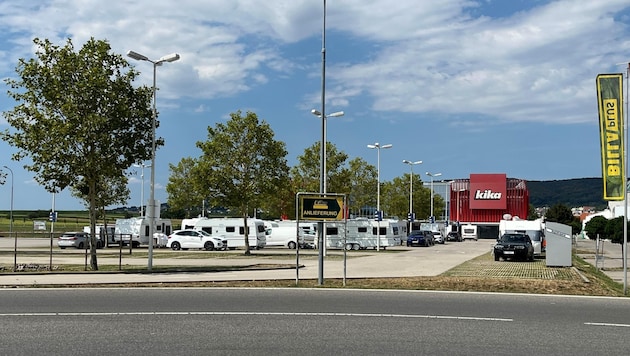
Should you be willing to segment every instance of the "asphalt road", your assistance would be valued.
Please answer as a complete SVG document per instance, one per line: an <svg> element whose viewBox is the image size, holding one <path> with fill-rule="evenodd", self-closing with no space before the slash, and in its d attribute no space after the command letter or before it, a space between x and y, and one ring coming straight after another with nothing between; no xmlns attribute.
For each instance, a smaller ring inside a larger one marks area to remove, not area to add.
<svg viewBox="0 0 630 356"><path fill-rule="evenodd" d="M173 289L10 289L0 290L0 347L6 355L101 355L124 354L184 355L201 354L226 355L331 355L542 355L627 355L630 347L627 340L630 330L630 300L621 298L605 298L414 291L337 290L333 289Z"/></svg>

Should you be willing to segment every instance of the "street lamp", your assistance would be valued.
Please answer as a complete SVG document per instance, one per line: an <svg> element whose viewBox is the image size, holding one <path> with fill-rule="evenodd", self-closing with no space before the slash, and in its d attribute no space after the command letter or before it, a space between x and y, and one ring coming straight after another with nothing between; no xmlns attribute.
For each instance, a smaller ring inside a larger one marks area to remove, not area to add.
<svg viewBox="0 0 630 356"><path fill-rule="evenodd" d="M127 56L135 60L143 61L147 61L153 64L153 83L152 87L153 95L152 126L152 133L151 131L152 140L150 174L150 196L148 204L148 210L147 217L149 221L149 236L148 259L148 270L152 271L153 249L153 237L155 226L155 164L156 142L156 121L157 117L156 102L156 77L157 67L166 62L173 62L180 59L180 55L176 53L166 55L157 60L152 60L145 56L131 50L127 52Z"/></svg>
<svg viewBox="0 0 630 356"><path fill-rule="evenodd" d="M13 203L14 197L13 199L14 183L14 174L12 170L12 169L5 165L3 167L10 171L11 175L11 185L10 204L10 234L12 234L13 230Z"/></svg>
<svg viewBox="0 0 630 356"><path fill-rule="evenodd" d="M426 172L426 175L432 178L431 179L430 181L431 183L431 189L430 208L431 214L430 218L431 222L434 222L434 207L433 203L434 199L433 186L433 179L434 177L438 177L442 175L442 173L437 173L433 174L429 172Z"/></svg>
<svg viewBox="0 0 630 356"><path fill-rule="evenodd" d="M141 202L140 209L141 207L141 212L140 216L144 218L144 168L151 167L153 166L151 165L147 165L143 163L139 164L135 164L132 166L136 167L141 168Z"/></svg>
<svg viewBox="0 0 630 356"><path fill-rule="evenodd" d="M322 115L322 113L316 109L312 109L311 112L314 115L322 119L322 141L320 149L321 154L320 161L320 170L321 174L320 191L322 193L327 193L327 170L326 165L327 163L326 150L327 136L326 138L327 129L326 122L328 117L339 117L344 115L343 111L336 112L326 115Z"/></svg>
<svg viewBox="0 0 630 356"><path fill-rule="evenodd" d="M410 192L409 215L410 213L409 218L410 223L413 222L414 217L413 216L413 166L415 165L422 164L422 161L417 161L413 162L408 160L403 160L402 162L409 165L410 167Z"/></svg>
<svg viewBox="0 0 630 356"><path fill-rule="evenodd" d="M377 251L380 251L380 221L382 218L382 214L380 210L380 149L386 149L390 148L394 145L390 144L380 145L378 142L374 144L368 144L367 147L371 149L377 149L377 215L378 213L377 222Z"/></svg>

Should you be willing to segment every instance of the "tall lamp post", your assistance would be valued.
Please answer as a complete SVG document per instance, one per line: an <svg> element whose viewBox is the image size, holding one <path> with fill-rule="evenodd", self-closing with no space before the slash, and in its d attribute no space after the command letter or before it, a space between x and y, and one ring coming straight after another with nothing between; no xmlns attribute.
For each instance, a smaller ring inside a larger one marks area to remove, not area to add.
<svg viewBox="0 0 630 356"><path fill-rule="evenodd" d="M431 183L430 187L431 187L430 207L431 214L430 219L432 224L435 220L434 219L434 206L433 204L434 200L433 183L433 179L434 177L438 177L442 175L442 173L437 173L433 174L429 172L425 172L427 176L431 177L430 183Z"/></svg>
<svg viewBox="0 0 630 356"><path fill-rule="evenodd" d="M14 197L13 199L14 185L14 174L12 170L12 169L5 165L6 166L2 166L7 169L11 174L11 183L10 204L10 235L12 235L13 229L13 203Z"/></svg>
<svg viewBox="0 0 630 356"><path fill-rule="evenodd" d="M343 111L336 112L326 115L322 115L322 113L316 109L312 109L311 112L314 115L322 119L322 141L320 151L321 151L320 164L321 177L320 188L320 193L327 193L327 170L326 166L327 162L327 155L326 151L327 135L326 136L327 130L327 118L332 117L340 117L344 115Z"/></svg>
<svg viewBox="0 0 630 356"><path fill-rule="evenodd" d="M180 59L180 55L176 53L166 55L157 60L152 60L143 55L133 51L128 51L127 56L135 60L143 61L147 61L153 64L153 83L152 87L153 95L152 126L152 133L151 131L152 140L150 174L150 195L148 203L148 208L147 217L149 221L149 236L148 259L148 270L152 271L153 249L153 238L155 227L155 209L155 164L156 142L156 121L157 117L156 102L156 77L157 67L166 62L173 62Z"/></svg>
<svg viewBox="0 0 630 356"><path fill-rule="evenodd" d="M407 160L403 160L402 162L409 165L410 167L410 191L409 196L410 194L409 211L409 219L410 223L412 223L414 219L413 212L413 166L415 165L422 164L422 161L414 161L414 162ZM409 230L411 231L411 227Z"/></svg>
<svg viewBox="0 0 630 356"><path fill-rule="evenodd" d="M380 149L386 149L390 148L394 145L390 144L381 145L377 141L377 143L367 145L368 148L377 150L377 251L380 251L380 236L381 238L380 229L380 222L382 219L382 213L380 209Z"/></svg>
<svg viewBox="0 0 630 356"><path fill-rule="evenodd" d="M144 168L151 167L153 166L151 165L147 165L143 163L141 164L135 164L132 166L136 167L141 168L141 202L140 206L141 212L140 216L144 218Z"/></svg>

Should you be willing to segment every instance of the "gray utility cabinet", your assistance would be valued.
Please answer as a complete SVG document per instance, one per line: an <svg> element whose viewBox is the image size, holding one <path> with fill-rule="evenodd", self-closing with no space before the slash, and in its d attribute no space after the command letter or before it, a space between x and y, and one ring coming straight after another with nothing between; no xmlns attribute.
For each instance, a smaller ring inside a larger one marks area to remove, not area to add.
<svg viewBox="0 0 630 356"><path fill-rule="evenodd" d="M572 266L572 242L571 233L572 231L570 226L553 222L546 222L545 225L546 253L546 266L553 267L567 267Z"/></svg>

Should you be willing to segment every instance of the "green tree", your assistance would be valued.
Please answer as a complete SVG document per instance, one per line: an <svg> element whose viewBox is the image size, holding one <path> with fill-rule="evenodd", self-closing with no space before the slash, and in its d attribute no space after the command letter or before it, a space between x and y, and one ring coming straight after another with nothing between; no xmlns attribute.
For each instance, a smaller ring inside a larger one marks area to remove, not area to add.
<svg viewBox="0 0 630 356"><path fill-rule="evenodd" d="M580 232L582 228L581 223L578 217L573 216L571 209L566 206L562 204L556 204L551 207L545 214L545 220L559 223L571 226L572 230L572 234L576 234Z"/></svg>
<svg viewBox="0 0 630 356"><path fill-rule="evenodd" d="M190 218L201 211L200 206L202 202L212 195L212 192L199 189L199 185L193 183L202 181L201 177L197 177L200 173L197 165L197 161L193 158L187 157L180 160L177 165L169 164L169 169L171 173L169 177L169 181L166 186L166 190L168 194L168 201L169 207L175 211L181 210L185 212L185 218Z"/></svg>
<svg viewBox="0 0 630 356"><path fill-rule="evenodd" d="M376 167L367 163L363 158L355 158L348 162L350 163L348 168L350 187L348 200L349 204L350 212L357 216L361 215L362 208L374 202L374 207L376 200L376 189L377 171Z"/></svg>
<svg viewBox="0 0 630 356"><path fill-rule="evenodd" d="M296 185L297 191L306 192L320 192L321 170L321 162L320 142L316 142L315 144L305 149L304 154L297 157L299 163L291 169L291 176L293 181ZM326 179L327 187L326 191L332 193L348 193L351 185L344 179L348 174L345 165L348 155L343 152L338 150L334 144L327 142L326 147L326 163L327 175Z"/></svg>
<svg viewBox="0 0 630 356"><path fill-rule="evenodd" d="M584 229L587 234L591 239L596 239L597 237L606 238L606 227L608 223L608 219L602 216L595 216L586 223Z"/></svg>
<svg viewBox="0 0 630 356"><path fill-rule="evenodd" d="M249 208L259 207L266 198L271 196L283 186L288 184L288 174L289 170L286 160L287 151L283 142L274 140L274 133L267 122L259 120L256 114L248 111L243 117L240 110L231 114L231 118L225 124L217 123L214 128L208 126L208 140L204 142L197 142L197 146L202 150L202 156L198 159L200 171L198 185L208 191L220 192L216 199L225 206L235 207L243 218L246 228ZM249 239L247 229L245 229L246 256L250 254Z"/></svg>
<svg viewBox="0 0 630 356"><path fill-rule="evenodd" d="M95 228L97 213L99 190L103 177L114 179L123 175L125 170L135 162L141 162L151 157L151 138L152 116L151 107L152 89L147 87L133 88L132 83L138 74L121 55L110 53L111 48L108 42L91 38L77 53L69 38L64 46L56 46L48 40L35 39L36 52L35 58L19 60L16 70L18 77L5 79L10 88L8 95L18 103L12 110L2 113L12 128L3 132L1 138L19 150L11 158L18 161L29 158L31 162L24 167L35 173L35 180L50 192L58 192L68 187L77 187L88 192L84 195L88 202L92 235L90 242L91 268L97 270Z"/></svg>

